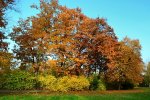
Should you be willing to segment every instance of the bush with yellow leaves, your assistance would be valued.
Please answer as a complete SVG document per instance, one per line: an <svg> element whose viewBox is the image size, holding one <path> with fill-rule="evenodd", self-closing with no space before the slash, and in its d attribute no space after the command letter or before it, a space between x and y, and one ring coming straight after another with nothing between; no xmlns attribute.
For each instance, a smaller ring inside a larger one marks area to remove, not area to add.
<svg viewBox="0 0 150 100"><path fill-rule="evenodd" d="M39 75L37 79L38 81L39 83L40 81L40 87L44 88L42 89L47 89L51 91L56 91L55 88L56 85L55 85L57 81L57 80L54 76L50 75L46 75L46 76Z"/></svg>
<svg viewBox="0 0 150 100"><path fill-rule="evenodd" d="M90 84L88 80L83 76L78 76L80 77L70 77L72 78L68 81L69 85L69 89L72 90L81 90L88 89Z"/></svg>
<svg viewBox="0 0 150 100"><path fill-rule="evenodd" d="M69 77L67 76L62 77L58 78L56 85L56 91L67 92L69 89L68 83L69 79Z"/></svg>
<svg viewBox="0 0 150 100"><path fill-rule="evenodd" d="M57 82L57 91L65 91L63 92L70 91L79 91L83 90L88 89L90 84L88 80L83 76L78 76L80 77L75 76L69 77L70 76L65 76L63 77L58 79Z"/></svg>
<svg viewBox="0 0 150 100"><path fill-rule="evenodd" d="M53 76L51 75L44 76L46 77L40 75L39 77L38 75L38 81L39 81L41 86L43 89L47 89L51 91L58 91L62 92L73 91L79 91L83 90L88 89L90 84L86 77L82 76L76 77L78 76L69 76L71 77L67 76L61 77L57 79Z"/></svg>

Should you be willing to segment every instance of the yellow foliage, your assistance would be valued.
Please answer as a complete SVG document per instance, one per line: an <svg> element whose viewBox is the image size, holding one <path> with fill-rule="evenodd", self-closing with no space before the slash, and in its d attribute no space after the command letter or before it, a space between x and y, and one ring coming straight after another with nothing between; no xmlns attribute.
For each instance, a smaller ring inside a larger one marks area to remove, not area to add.
<svg viewBox="0 0 150 100"><path fill-rule="evenodd" d="M90 84L88 80L83 76L79 76L78 78L77 76L71 77L65 76L63 77L59 79L58 78L57 85L57 91L64 91L64 92L68 91L72 91L77 90L77 91L81 90L88 89L88 88Z"/></svg>
<svg viewBox="0 0 150 100"><path fill-rule="evenodd" d="M55 91L55 83L57 79L53 76L52 75L48 75L44 77L44 76L39 75L38 77L38 81L41 83L41 87L42 87L51 91Z"/></svg>
<svg viewBox="0 0 150 100"><path fill-rule="evenodd" d="M88 89L90 84L88 80L83 76L78 76L80 77L74 76L71 77L67 76L61 77L57 79L53 76L52 75L48 75L44 77L44 76L39 75L38 78L39 83L40 81L41 87L44 87L42 88L47 89L51 91L58 91L62 92L73 91L77 91L81 90L79 91L86 89Z"/></svg>
<svg viewBox="0 0 150 100"><path fill-rule="evenodd" d="M72 78L68 81L69 85L68 83L70 90L80 90L87 89L89 86L90 85L89 82L85 77L81 76L79 77L70 77Z"/></svg>
<svg viewBox="0 0 150 100"><path fill-rule="evenodd" d="M63 76L65 77L60 78L57 80L57 84L55 85L57 85L56 89L57 88L56 90L58 91L67 92L69 89L68 84L69 78L67 76Z"/></svg>

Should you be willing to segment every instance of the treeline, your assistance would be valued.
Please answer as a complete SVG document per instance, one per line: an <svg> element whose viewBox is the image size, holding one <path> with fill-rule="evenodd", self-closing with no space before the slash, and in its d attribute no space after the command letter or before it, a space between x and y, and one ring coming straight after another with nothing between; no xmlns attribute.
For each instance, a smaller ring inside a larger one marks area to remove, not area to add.
<svg viewBox="0 0 150 100"><path fill-rule="evenodd" d="M74 9L70 9L64 6L59 5L57 0L51 0L50 2L41 0L39 6L33 5L31 6L40 12L35 16L31 16L24 20L22 19L18 21L18 25L14 27L12 33L9 34L9 36L16 44L13 49L13 53L14 57L4 49L1 49L0 55L0 59L1 84L0 88L9 89L34 89L32 88L48 89L52 91L58 91L81 90L88 89L92 90L101 89L99 90L112 89L125 89L132 88L142 82L143 63L141 57L141 46L138 40L132 40L126 36L122 41L118 41L118 39L114 32L113 28L107 24L104 18L90 18L84 15L79 8ZM19 64L14 62L16 59ZM2 41L5 38L1 38ZM12 86L14 88L8 88ZM27 85L27 83L31 85Z"/></svg>

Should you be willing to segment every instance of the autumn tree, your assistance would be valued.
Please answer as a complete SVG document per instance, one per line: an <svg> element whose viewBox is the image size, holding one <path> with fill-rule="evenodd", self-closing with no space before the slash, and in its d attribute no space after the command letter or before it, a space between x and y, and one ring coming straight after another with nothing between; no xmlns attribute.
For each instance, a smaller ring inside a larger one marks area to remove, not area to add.
<svg viewBox="0 0 150 100"><path fill-rule="evenodd" d="M46 60L47 56L51 56L51 58L55 57L58 61L58 65L61 67L70 66L66 64L66 58L68 61L68 57L71 53L71 45L70 41L72 41L72 37L74 28L73 25L75 25L75 18L72 17L78 14L74 11L76 10L70 10L65 7L59 6L56 0L52 0L51 3L43 1L40 1L40 7L35 6L31 6L33 7L41 11L40 12L37 16L35 16L31 17L24 21L19 21L19 25L13 28L13 31L10 36L16 42L18 46L14 51L16 54L17 59L20 59L22 64L25 64L25 68L29 65L33 66L34 69L37 73L40 69L40 64L44 62ZM41 69L45 69L44 67ZM43 63L42 66L44 65ZM68 68L63 68L66 69Z"/></svg>
<svg viewBox="0 0 150 100"><path fill-rule="evenodd" d="M141 44L140 46L139 40L132 40L126 37L123 41L119 42L118 51L117 49L118 53L119 51L118 56L115 57L116 61L116 67L114 69L110 70L108 70L106 75L108 79L107 80L111 82L117 82L118 84L118 89L124 88L121 86L126 82L132 83L133 84L137 84L141 82L142 80L142 74L141 76L143 69L143 63L141 57L141 52L140 54L141 48Z"/></svg>
<svg viewBox="0 0 150 100"><path fill-rule="evenodd" d="M54 25L55 31L50 35L55 39L50 41L53 43L50 47L51 47L51 52L57 56L58 65L62 70L64 74L71 74L69 73L74 71L72 71L76 65L75 64L75 62L78 62L78 59L76 58L75 43L76 41L74 37L77 31L77 24L78 26L80 19L79 21L80 11L79 13L78 9L69 9L65 7L60 6L59 9L60 9L60 13L57 16L57 20Z"/></svg>
<svg viewBox="0 0 150 100"><path fill-rule="evenodd" d="M14 40L16 44L13 51L14 51L15 55L18 60L21 60L21 64L20 68L23 70L26 70L31 68L32 67L34 72L37 73L38 73L40 69L40 65L47 59L46 54L46 49L47 49L44 44L46 41L45 42L43 38L46 37L43 35L45 35L43 31L42 31L43 29L39 27L37 23L36 24L35 26L31 26L34 25L37 19L35 18L29 18L26 20L20 20L18 26L13 28L13 32L10 35L12 39L13 40ZM30 24L32 21L32 25ZM37 28L38 27L40 28Z"/></svg>
<svg viewBox="0 0 150 100"><path fill-rule="evenodd" d="M10 70L11 63L12 57L13 56L9 53L8 52L8 43L4 41L6 38L4 29L5 29L8 22L7 23L5 16L4 18L5 14L5 11L9 8L11 7L14 2L14 0L0 0L0 71L6 71Z"/></svg>
<svg viewBox="0 0 150 100"><path fill-rule="evenodd" d="M150 87L150 63L149 61L146 67L146 71L144 77L145 75L145 80L146 84Z"/></svg>
<svg viewBox="0 0 150 100"><path fill-rule="evenodd" d="M52 0L51 2L40 0L40 6L33 5L33 7L41 12L36 16L30 17L26 20L20 21L18 26L14 27L13 31L11 35L12 39L18 44L18 48L14 49L14 53L16 54L16 58L21 60L22 64L25 64L25 68L30 65L31 65L37 73L40 69L40 63L42 63L46 61L45 57L49 56L56 59L57 63L58 73L65 74L73 74L77 75L84 74L89 75L98 71L101 72L105 71L109 68L113 67L114 65L113 59L116 54L115 51L115 47L117 44L117 39L113 30L106 22L105 20L100 18L94 19L89 18L83 14L79 8L73 9L69 9L65 7L58 5L58 0ZM42 65L42 69L46 69L43 63Z"/></svg>
<svg viewBox="0 0 150 100"><path fill-rule="evenodd" d="M116 37L114 32L112 28L108 25L104 19L96 18L98 19L91 19L86 17L82 15L81 18L82 18L82 22L78 28L77 33L75 36L78 41L76 43L76 49L78 49L78 58L86 60L84 63L80 64L80 67L78 68L85 67L85 72L88 76L92 74L93 73L99 73L99 76L101 72L105 72L108 68L110 68L114 67L114 64L113 59L116 54L115 52L115 48L117 44L117 37Z"/></svg>

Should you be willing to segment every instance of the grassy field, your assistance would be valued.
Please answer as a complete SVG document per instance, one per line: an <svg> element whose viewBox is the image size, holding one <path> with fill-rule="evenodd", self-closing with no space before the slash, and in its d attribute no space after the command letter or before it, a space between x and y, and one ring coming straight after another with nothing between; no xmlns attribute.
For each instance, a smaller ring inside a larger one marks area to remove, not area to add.
<svg viewBox="0 0 150 100"><path fill-rule="evenodd" d="M102 92L98 91L88 92L87 91L81 92L62 93L50 93L46 92L38 93L11 93L7 94L7 93L0 94L0 100L150 100L150 89L148 88L139 88L141 89L119 91L106 91Z"/></svg>

